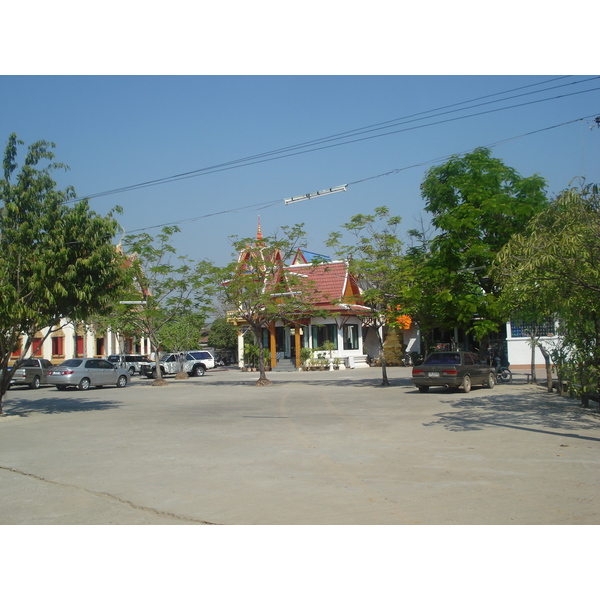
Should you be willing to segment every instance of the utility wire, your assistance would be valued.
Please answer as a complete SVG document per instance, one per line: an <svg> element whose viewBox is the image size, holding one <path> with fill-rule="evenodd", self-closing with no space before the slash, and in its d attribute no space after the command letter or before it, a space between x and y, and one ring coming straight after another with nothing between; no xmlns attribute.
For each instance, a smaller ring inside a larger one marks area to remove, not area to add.
<svg viewBox="0 0 600 600"><path fill-rule="evenodd" d="M367 177L362 179L347 183L348 186L353 185L381 177L399 173L405 170L436 163L452 158L454 156L465 154L474 150L472 147L471 149L445 156L404 167L392 170L378 175ZM547 131L570 124L587 120L595 117L596 113L594 114L550 126L494 142L486 144L482 144L481 147L494 147L519 139Z"/></svg>
<svg viewBox="0 0 600 600"><path fill-rule="evenodd" d="M485 111L447 120L439 121L422 125L364 137L368 133L404 124L471 109L528 95L535 94L567 86L580 84L596 79L600 77L594 77L547 88L478 104L470 107L439 112L445 109L474 102L497 95L503 95L519 90L556 81L561 77L536 84L532 84L504 92L497 93L439 108L349 131L255 155L163 178L152 180L86 196L90 199L163 184L255 164L352 143L363 141L377 137L399 133L422 127L430 126L479 115L528 105L533 103L548 101L597 90L598 88L538 100L533 102L518 104L497 109L493 111ZM326 145L321 145L328 142L333 142L358 135L364 136L358 139ZM436 111L438 114L427 117L422 116ZM84 197L73 199L78 202Z"/></svg>
<svg viewBox="0 0 600 600"><path fill-rule="evenodd" d="M278 200L270 202L229 209L213 213L207 214L172 222L136 229L128 233L136 233L153 229L193 222L214 216L231 213L243 212L251 210L263 210L281 204L282 200ZM471 149L418 163L354 181L346 184L347 186L354 185L378 178L395 174L414 168L437 163L458 155L465 154L474 150L472 147ZM486 147L493 147L536 134L574 123L597 117L597 113L550 126L487 144L483 145Z"/></svg>

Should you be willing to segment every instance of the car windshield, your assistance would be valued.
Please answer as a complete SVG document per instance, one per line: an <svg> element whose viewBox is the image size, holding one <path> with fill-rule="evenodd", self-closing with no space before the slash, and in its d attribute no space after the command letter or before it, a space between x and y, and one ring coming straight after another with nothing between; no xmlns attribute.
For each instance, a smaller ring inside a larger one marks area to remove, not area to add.
<svg viewBox="0 0 600 600"><path fill-rule="evenodd" d="M72 359L65 361L59 366L62 367L77 367L81 365L83 361L79 359Z"/></svg>
<svg viewBox="0 0 600 600"><path fill-rule="evenodd" d="M429 356L426 360L424 364L431 365L438 365L442 364L459 365L461 364L460 353L436 353Z"/></svg>

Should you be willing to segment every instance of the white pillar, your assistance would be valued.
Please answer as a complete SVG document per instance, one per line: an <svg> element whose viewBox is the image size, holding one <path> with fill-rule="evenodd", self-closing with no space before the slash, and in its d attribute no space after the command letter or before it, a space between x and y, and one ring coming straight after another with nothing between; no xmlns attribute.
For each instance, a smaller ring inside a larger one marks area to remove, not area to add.
<svg viewBox="0 0 600 600"><path fill-rule="evenodd" d="M241 330L238 330L238 366L243 369L244 363L244 336Z"/></svg>
<svg viewBox="0 0 600 600"><path fill-rule="evenodd" d="M72 323L67 323L63 328L64 340L63 345L64 356L65 360L70 359L74 357L74 329Z"/></svg>

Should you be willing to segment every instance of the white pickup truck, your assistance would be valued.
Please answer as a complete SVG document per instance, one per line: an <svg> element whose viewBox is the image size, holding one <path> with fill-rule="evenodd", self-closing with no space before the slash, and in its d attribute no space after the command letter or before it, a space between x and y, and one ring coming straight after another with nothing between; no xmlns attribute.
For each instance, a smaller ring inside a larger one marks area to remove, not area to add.
<svg viewBox="0 0 600 600"><path fill-rule="evenodd" d="M203 376L207 370L215 367L215 362L214 358L210 352L202 350L203 351L191 351L183 353L173 353L164 355L160 360L160 368L163 376L170 374L176 374L183 368L189 375L196 376ZM144 375L148 378L156 379L156 370L155 363L141 364L140 375Z"/></svg>
<svg viewBox="0 0 600 600"><path fill-rule="evenodd" d="M43 384L47 384L47 374L53 365L48 359L30 358L24 361L17 369L13 369L10 373L11 380L9 385L27 385L32 389L38 389Z"/></svg>

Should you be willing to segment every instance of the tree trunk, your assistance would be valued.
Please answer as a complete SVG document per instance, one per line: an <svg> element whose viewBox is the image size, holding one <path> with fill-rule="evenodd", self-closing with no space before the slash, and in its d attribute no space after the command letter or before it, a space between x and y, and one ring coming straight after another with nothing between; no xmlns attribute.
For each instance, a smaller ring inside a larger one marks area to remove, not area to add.
<svg viewBox="0 0 600 600"><path fill-rule="evenodd" d="M535 364L535 350L536 346L535 335L532 333L530 342L531 348L531 383L537 383L536 371Z"/></svg>
<svg viewBox="0 0 600 600"><path fill-rule="evenodd" d="M489 352L488 353L489 341L490 337L489 334L485 334L481 339L480 344L479 354L479 358L483 360L488 360ZM455 348L450 348L453 350Z"/></svg>
<svg viewBox="0 0 600 600"><path fill-rule="evenodd" d="M381 361L382 373L382 381L381 385L386 386L390 385L387 375L387 368L384 349L383 346L383 340L381 332L378 326L374 329L376 329L379 345Z"/></svg>
<svg viewBox="0 0 600 600"><path fill-rule="evenodd" d="M544 347L544 346L540 344L539 347L544 358L546 367L547 385L547 390L550 394L553 389L553 383L552 368L550 362L550 356L548 352ZM561 393L560 389L557 390Z"/></svg>
<svg viewBox="0 0 600 600"><path fill-rule="evenodd" d="M256 383L257 386L263 386L270 385L273 383L267 378L266 373L264 356L262 338L262 327L258 327L257 329L253 329L254 336L255 338L255 342L259 349L258 361L259 373L259 378Z"/></svg>
<svg viewBox="0 0 600 600"><path fill-rule="evenodd" d="M155 378L152 383L152 386L164 386L168 385L167 381L162 377L162 372L160 366L160 355L159 346L155 345L156 350L155 353Z"/></svg>

